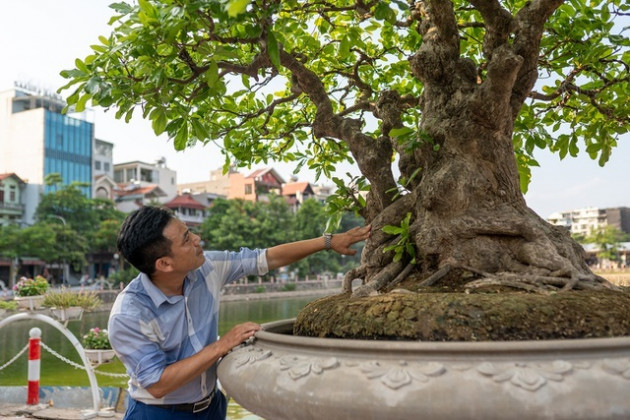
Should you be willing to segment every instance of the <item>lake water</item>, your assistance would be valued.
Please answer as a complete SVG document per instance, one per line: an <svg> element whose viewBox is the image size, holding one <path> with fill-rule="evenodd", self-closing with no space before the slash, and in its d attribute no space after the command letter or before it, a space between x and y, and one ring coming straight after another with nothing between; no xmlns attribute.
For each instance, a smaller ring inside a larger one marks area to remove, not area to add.
<svg viewBox="0 0 630 420"><path fill-rule="evenodd" d="M262 323L294 317L309 302L316 298L311 296L302 298L257 300L247 301L221 302L218 333L223 334L235 325L247 321ZM57 330L53 327L38 321L26 320L13 323L0 329L0 366L4 365L28 343L30 328L37 327L42 330L42 342L52 349L76 363L80 363L80 359L71 343ZM42 348L40 381L40 385L89 386L89 380L85 372L62 362L47 351ZM28 357L26 352L13 364L0 371L0 386L24 386L27 382L27 371ZM109 312L85 313L82 320L68 322L68 328L79 340L92 327L106 328ZM231 401L227 418L234 419L259 419ZM110 386L126 388L127 379L97 375L98 386ZM125 369L116 358L112 363L104 364L98 367L97 371L117 373L124 373Z"/></svg>

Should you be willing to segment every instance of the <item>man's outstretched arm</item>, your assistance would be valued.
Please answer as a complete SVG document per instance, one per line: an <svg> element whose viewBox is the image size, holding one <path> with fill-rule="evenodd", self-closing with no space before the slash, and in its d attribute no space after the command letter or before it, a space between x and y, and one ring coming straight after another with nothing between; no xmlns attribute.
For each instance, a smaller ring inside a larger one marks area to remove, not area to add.
<svg viewBox="0 0 630 420"><path fill-rule="evenodd" d="M323 237L320 237L311 239L288 243L275 246L267 249L267 261L269 270L285 266L302 259L314 253L325 249L325 241ZM360 227L356 227L343 233L334 234L331 239L331 248L337 252L344 255L354 255L357 251L349 247L355 243L367 239L370 235L371 225Z"/></svg>

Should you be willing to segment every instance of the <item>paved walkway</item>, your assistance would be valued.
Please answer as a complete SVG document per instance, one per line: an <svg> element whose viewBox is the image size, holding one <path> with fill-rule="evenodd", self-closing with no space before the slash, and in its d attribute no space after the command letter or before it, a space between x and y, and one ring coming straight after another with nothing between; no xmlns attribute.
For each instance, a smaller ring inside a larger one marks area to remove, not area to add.
<svg viewBox="0 0 630 420"><path fill-rule="evenodd" d="M123 419L123 413L115 413L112 411L104 411L97 413L91 411L75 409L61 408L56 408L41 404L37 406L18 405L6 404L0 404L0 418L5 419L45 419L68 420L94 419L99 420Z"/></svg>

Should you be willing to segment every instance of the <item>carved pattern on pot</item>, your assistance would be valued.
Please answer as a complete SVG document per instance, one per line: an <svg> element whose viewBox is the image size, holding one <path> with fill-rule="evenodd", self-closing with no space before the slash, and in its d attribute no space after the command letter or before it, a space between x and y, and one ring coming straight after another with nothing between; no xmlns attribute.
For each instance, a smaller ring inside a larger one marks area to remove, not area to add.
<svg viewBox="0 0 630 420"><path fill-rule="evenodd" d="M547 364L537 363L517 363L499 366L488 362L483 363L477 367L477 371L486 376L490 377L496 382L503 382L508 381L513 385L517 386L529 391L536 391L547 383L547 380L559 382L563 380L565 375L572 371L573 367L571 363L564 361L555 361Z"/></svg>
<svg viewBox="0 0 630 420"><path fill-rule="evenodd" d="M619 375L626 379L630 379L630 359L605 359L602 363L603 370L609 373Z"/></svg>
<svg viewBox="0 0 630 420"><path fill-rule="evenodd" d="M325 358L314 358L295 356L284 356L279 359L281 370L288 370L289 375L294 381L311 373L320 374L325 370L329 369L333 369L339 366L339 362L335 357Z"/></svg>
<svg viewBox="0 0 630 420"><path fill-rule="evenodd" d="M272 355L272 351L259 348L251 347L243 347L234 361L236 368L239 368L247 364L253 364L257 362L268 358Z"/></svg>
<svg viewBox="0 0 630 420"><path fill-rule="evenodd" d="M407 362L402 361L395 365L383 365L376 361L370 361L360 365L360 370L365 374L368 379L379 379L382 384L394 390L410 384L415 380L421 382L427 382L432 377L439 376L447 372L443 364L435 362L431 362L424 364L420 364L408 365Z"/></svg>

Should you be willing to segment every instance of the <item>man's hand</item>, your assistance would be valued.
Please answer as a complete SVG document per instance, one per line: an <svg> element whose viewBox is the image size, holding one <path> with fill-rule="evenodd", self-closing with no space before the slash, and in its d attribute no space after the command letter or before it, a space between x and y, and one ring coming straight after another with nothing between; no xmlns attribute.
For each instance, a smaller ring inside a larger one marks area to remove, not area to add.
<svg viewBox="0 0 630 420"><path fill-rule="evenodd" d="M235 326L228 332L222 336L216 343L219 347L221 355L223 356L229 352L233 348L244 342L255 334L255 333L261 329L260 325L253 322L246 322Z"/></svg>
<svg viewBox="0 0 630 420"><path fill-rule="evenodd" d="M371 225L365 225L367 226L353 228L343 233L334 234L331 239L331 249L343 255L355 255L357 251L349 247L357 242L367 239L370 235L371 231Z"/></svg>
<svg viewBox="0 0 630 420"><path fill-rule="evenodd" d="M179 388L197 377L215 363L219 358L224 356L233 348L253 336L256 331L260 330L261 325L251 322L247 322L235 326L217 341L205 347L199 352L187 358L178 361L166 367L163 372L158 382L146 388L149 393L156 398L161 398L165 395Z"/></svg>

